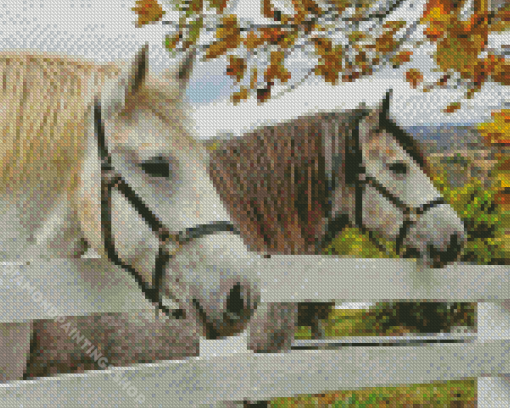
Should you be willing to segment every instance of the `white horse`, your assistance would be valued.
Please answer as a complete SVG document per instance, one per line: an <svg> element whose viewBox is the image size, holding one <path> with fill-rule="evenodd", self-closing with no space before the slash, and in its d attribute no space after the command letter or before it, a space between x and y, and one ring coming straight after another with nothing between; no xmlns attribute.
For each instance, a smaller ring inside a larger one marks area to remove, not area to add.
<svg viewBox="0 0 510 408"><path fill-rule="evenodd" d="M148 76L147 48L143 48L131 63L123 67L113 65L102 66L61 57L16 53L3 56L2 126L2 182L4 259L77 258L89 247L101 255L106 263L115 263L108 248L102 213L100 137L102 133L114 169L145 204L146 211L134 208L123 189L113 188L108 202L113 242L120 260L131 267L148 286L154 286L155 263L161 248L158 238L147 224L149 212L171 232L234 219L246 239L247 225L231 207L228 212L209 176L209 159L204 147L194 139L186 118L182 97L191 69L193 55L188 56L178 69L157 78ZM81 333L103 350L111 365L125 365L197 354L191 343L201 335L212 338L234 335L245 328L260 298L255 281L257 263L266 268L284 268L279 262L261 258L254 245L248 248L237 234L220 232L191 240L180 247L168 243L165 247L176 255L165 264L163 273L164 297L176 300L185 313L182 325L156 314L153 310L71 318ZM69 372L98 367L82 347L68 339L54 321L2 324L2 350L12 351L0 357L2 380ZM360 144L371 147L362 151L367 170L392 194L412 208L436 200L439 196L419 167L389 133L378 132L380 109L361 117ZM325 198L332 204L328 217L319 223L324 226L346 211L351 219L355 218L354 187L345 183L346 164L344 138L332 132L327 148L319 152L327 167L320 177L337 182L333 195ZM458 243L463 241L463 225L449 206L439 205L422 215L408 232L404 247L433 243L443 251L456 235ZM370 223L369 227L394 238L395 227L406 218L400 208L395 208L371 185L366 185L365 194L372 205L360 207L363 220ZM254 332L255 351L270 350L278 330L272 332L271 327L286 319L284 313L275 321L266 321L265 330ZM192 345L176 350L171 341L185 325L190 325L180 338ZM420 196L406 186L406 179L429 184ZM329 272L337 264L326 259L320 263ZM432 228L437 221L444 224L440 230ZM279 332L288 337L289 331L283 326ZM401 162L408 164L405 176ZM112 274L121 270L111 265ZM272 348L281 349L281 343Z"/></svg>
<svg viewBox="0 0 510 408"><path fill-rule="evenodd" d="M228 221L229 217L207 174L207 156L204 149L192 136L182 100L195 56L191 52L177 70L170 70L160 77L149 77L146 45L129 64L103 66L66 57L23 52L3 53L0 57L3 85L0 98L2 142L2 211L1 250L5 260L28 260L66 258L76 260L76 267L84 267L77 260L88 249L96 251L108 265L112 260L107 248L102 216L101 189L102 172L98 138L99 126L114 169L144 203L146 211L135 208L120 189L113 188L107 204L111 217L111 240L120 259L134 269L147 287L155 285L153 273L160 249L160 242L145 218L150 213L171 232ZM152 310L69 318L87 339L103 350L111 366L196 355L199 335L215 338L233 335L243 330L259 299L257 288L249 279L250 262L242 259L254 259L238 235L225 231L212 234L203 234L179 245L175 242L166 242L165 249L176 254L163 267L163 296L177 301L186 319L170 319ZM5 381L27 377L102 368L95 363L81 346L67 336L54 320L21 323L1 324L0 380ZM111 265L112 275L121 270Z"/></svg>

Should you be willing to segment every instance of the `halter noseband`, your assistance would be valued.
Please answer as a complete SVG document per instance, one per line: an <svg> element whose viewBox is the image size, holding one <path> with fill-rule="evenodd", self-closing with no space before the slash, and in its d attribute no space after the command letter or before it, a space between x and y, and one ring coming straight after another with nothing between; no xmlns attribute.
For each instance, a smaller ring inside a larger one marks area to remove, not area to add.
<svg viewBox="0 0 510 408"><path fill-rule="evenodd" d="M104 244L109 260L116 265L121 267L132 275L141 288L146 298L154 304L169 317L170 309L162 304L161 291L166 264L178 251L182 245L195 239L219 232L226 232L239 233L232 223L228 221L218 221L205 224L200 224L172 234L168 229L148 207L113 166L110 154L107 147L101 115L100 103L96 101L94 105L94 125L98 143L98 150L101 163L101 222ZM157 237L159 242L159 248L153 272L153 287L144 282L141 276L131 265L126 263L118 256L112 231L111 210L111 192L113 188L117 189L139 213ZM173 242L178 245L173 252L168 249L169 242ZM180 317L182 310L173 312L174 317Z"/></svg>
<svg viewBox="0 0 510 408"><path fill-rule="evenodd" d="M354 160L347 161L347 164L353 166L352 170L346 167L346 172L352 172L350 177L355 189L355 226L360 229L363 233L367 233L370 239L380 251L388 253L386 247L382 245L372 232L365 227L363 221L363 194L365 185L369 185L375 189L388 201L403 212L404 220L397 236L396 245L396 252L400 255L401 249L411 226L417 222L417 218L435 206L446 203L442 197L437 198L426 203L417 208L409 207L398 198L386 189L378 180L371 176L366 174L366 170L362 162L362 153L359 143L359 128L361 121L367 114L362 112L356 119L352 136L351 145L346 144L346 157L350 154ZM349 217L344 214L339 214L327 223L326 228L326 233L323 238L321 244L321 248L327 247L331 242L349 223Z"/></svg>

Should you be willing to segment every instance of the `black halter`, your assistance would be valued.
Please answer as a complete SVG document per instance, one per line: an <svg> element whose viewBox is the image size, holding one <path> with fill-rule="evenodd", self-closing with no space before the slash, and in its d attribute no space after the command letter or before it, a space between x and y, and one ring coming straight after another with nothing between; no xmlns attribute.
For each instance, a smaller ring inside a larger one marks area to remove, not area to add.
<svg viewBox="0 0 510 408"><path fill-rule="evenodd" d="M94 125L98 143L98 150L101 162L101 224L104 244L109 260L130 273L140 286L146 298L161 310L169 317L171 310L162 304L161 295L165 266L183 244L195 239L219 232L231 232L239 234L233 224L228 221L220 221L202 224L172 234L168 229L148 207L123 178L113 167L110 154L107 148L103 124L102 124L100 103L96 101L94 108ZM111 192L112 188L117 188L142 217L157 237L159 241L159 250L155 260L155 264L153 272L153 287L149 286L135 269L120 258L116 250L114 238L112 232L111 209ZM177 244L177 248L172 254L167 247L171 240ZM178 310L173 313L174 317L182 316L182 311ZM196 305L200 312L198 302L194 301Z"/></svg>
<svg viewBox="0 0 510 408"><path fill-rule="evenodd" d="M440 197L423 204L417 208L409 207L389 191L373 177L366 174L366 170L362 161L362 153L359 143L359 127L361 120L365 117L366 113L361 113L357 119L351 135L352 139L347 142L345 147L346 172L351 174L346 175L347 183L354 184L355 192L355 226L368 235L372 243L382 252L388 253L388 251L379 241L374 235L372 231L367 229L364 225L362 215L364 186L369 185L374 188L388 201L403 212L404 220L400 228L396 243L396 252L400 255L403 244L411 226L416 222L418 217L437 205L444 204L444 199ZM326 248L337 235L344 230L346 226L350 223L349 217L345 214L339 214L335 217L327 222L325 235L321 241L321 249Z"/></svg>

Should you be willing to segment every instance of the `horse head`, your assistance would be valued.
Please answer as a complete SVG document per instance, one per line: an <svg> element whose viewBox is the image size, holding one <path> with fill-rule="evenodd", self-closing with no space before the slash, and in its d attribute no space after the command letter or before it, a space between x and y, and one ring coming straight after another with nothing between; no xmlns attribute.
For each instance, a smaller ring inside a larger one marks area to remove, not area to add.
<svg viewBox="0 0 510 408"><path fill-rule="evenodd" d="M228 225L229 218L206 172L207 156L203 147L193 137L183 98L193 65L194 54L190 52L176 70L168 70L160 79L148 75L149 64L147 47L143 47L131 63L126 66L118 76L104 83L99 94L95 95L89 107L87 145L80 188L81 196L88 212L82 219L89 244L103 256L133 274L146 294L153 302L158 282L163 284L162 294L176 300L184 311L196 317L207 338L228 336L243 330L257 304L259 296L256 288L247 277L250 271L242 271L236 262L241 258L250 256L241 240ZM105 172L114 174L116 179L105 184Z"/></svg>

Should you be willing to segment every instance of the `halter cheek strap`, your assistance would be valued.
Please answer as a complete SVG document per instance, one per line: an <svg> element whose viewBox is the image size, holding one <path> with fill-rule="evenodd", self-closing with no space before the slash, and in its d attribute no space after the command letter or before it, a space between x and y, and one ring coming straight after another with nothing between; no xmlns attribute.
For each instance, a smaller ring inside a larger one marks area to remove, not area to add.
<svg viewBox="0 0 510 408"><path fill-rule="evenodd" d="M101 108L98 101L94 106L94 116L95 132L98 142L98 151L101 162L101 220L104 245L110 261L130 273L140 286L146 298L167 316L171 314L169 308L163 305L161 293L163 286L163 279L166 265L171 258L175 256L184 244L198 238L219 232L226 232L239 233L230 221L221 221L198 225L172 234L167 228L136 193L120 174L116 172L112 164L111 157L107 148L104 129L101 117ZM128 201L140 215L152 230L159 240L159 249L155 259L155 264L153 272L153 286L148 285L132 265L125 263L120 257L116 249L115 242L112 231L111 202L111 192L113 188L117 189ZM181 310L173 311L173 316L179 318L182 314ZM177 246L171 252L167 246L172 243ZM194 300L199 310L201 310L198 301Z"/></svg>
<svg viewBox="0 0 510 408"><path fill-rule="evenodd" d="M352 139L348 140L345 147L346 155L346 180L354 183L355 195L354 223L357 228L368 235L372 243L382 252L389 253L386 247L384 247L374 235L372 231L367 229L364 225L363 220L363 194L367 185L377 190L383 197L397 208L401 210L404 216L404 220L399 232L396 242L396 251L399 256L405 239L412 225L417 222L418 217L435 206L445 203L443 198L439 197L424 204L417 208L409 207L397 197L390 192L375 178L366 174L366 170L362 162L362 152L359 143L359 128L361 121L368 113L363 112L358 115L355 121L353 133L351 135ZM329 220L326 226L326 232L319 244L320 249L326 248L339 233L342 232L349 223L349 217L345 214L337 214L334 219Z"/></svg>

